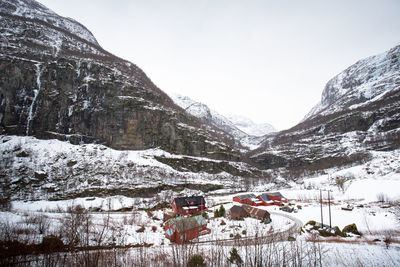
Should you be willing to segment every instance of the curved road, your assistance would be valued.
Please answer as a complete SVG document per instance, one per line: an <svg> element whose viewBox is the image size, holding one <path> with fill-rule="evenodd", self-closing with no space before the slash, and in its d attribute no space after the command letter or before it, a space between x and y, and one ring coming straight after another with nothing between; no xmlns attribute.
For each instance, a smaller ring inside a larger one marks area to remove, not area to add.
<svg viewBox="0 0 400 267"><path fill-rule="evenodd" d="M270 211L270 214L276 215L280 216L285 217L293 221L294 221L294 225L290 226L287 230L277 231L268 232L267 235L246 237L235 239L226 239L203 241L194 242L194 243L205 244L210 244L215 243L220 245L231 246L237 246L248 245L257 243L258 244L263 244L273 242L283 241L287 241L289 237L295 233L298 233L303 225L302 221L295 217L288 214L285 214L280 212L276 212Z"/></svg>

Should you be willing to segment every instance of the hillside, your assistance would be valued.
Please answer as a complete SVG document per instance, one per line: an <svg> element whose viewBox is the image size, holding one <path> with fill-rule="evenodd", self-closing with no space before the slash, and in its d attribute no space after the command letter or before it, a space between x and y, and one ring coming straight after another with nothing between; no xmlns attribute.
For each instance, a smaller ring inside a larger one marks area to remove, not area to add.
<svg viewBox="0 0 400 267"><path fill-rule="evenodd" d="M180 191L185 188L199 190L206 192L222 189L235 191L243 187L243 180L240 176L248 177L261 172L245 163L219 160L171 154L160 149L153 149L137 151L118 151L102 145L92 144L75 145L57 140L40 140L33 137L13 136L0 136L0 156L1 160L0 167L1 171L0 189L1 195L9 196L15 199L28 199L32 200L45 199L67 199L79 197L97 196L122 195L129 197L150 197L162 191Z"/></svg>
<svg viewBox="0 0 400 267"><path fill-rule="evenodd" d="M382 54L359 61L329 81L323 92L321 102L297 125L286 131L277 132L269 125L257 125L249 120L235 116L228 118L187 97L173 95L173 100L155 85L139 67L102 49L90 31L74 20L59 16L34 0L8 1L0 2L0 75L0 123L2 168L0 173L2 193L17 199L32 198L50 198L59 199L83 196L118 194L134 196L168 190L180 191L184 187L212 191L223 189L228 191L247 190L256 186L275 187L289 186L292 181L300 182L302 178L367 164L375 159L378 151L385 151L390 159L395 158L400 147L400 45Z"/></svg>
<svg viewBox="0 0 400 267"><path fill-rule="evenodd" d="M266 138L260 148L250 153L251 158L260 168L282 170L291 178L323 171L329 168L340 168L369 161L373 157L371 151L392 151L400 148L400 85L400 46L397 46L380 55L371 57L357 62L328 82L323 92L321 102L306 117L302 122L288 130L271 135Z"/></svg>
<svg viewBox="0 0 400 267"><path fill-rule="evenodd" d="M45 139L52 138L63 140L69 140L74 143L89 142L101 143L116 149L146 149L159 147L172 153L228 159L239 158L238 154L232 149L230 137L217 132L213 129L204 129L196 118L187 115L134 64L117 57L101 48L94 37L85 27L73 20L61 17L35 1L31 0L22 1L2 1L0 5L1 26L0 54L1 87L0 126L2 132L7 134L30 135Z"/></svg>

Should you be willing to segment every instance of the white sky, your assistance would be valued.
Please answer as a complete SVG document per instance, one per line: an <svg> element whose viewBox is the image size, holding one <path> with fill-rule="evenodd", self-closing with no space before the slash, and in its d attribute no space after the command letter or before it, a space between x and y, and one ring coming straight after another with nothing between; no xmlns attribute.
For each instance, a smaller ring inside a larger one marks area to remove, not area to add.
<svg viewBox="0 0 400 267"><path fill-rule="evenodd" d="M328 80L358 60L384 51L400 43L400 0L351 0L317 1L217 0L38 0L62 16L71 17L86 26L95 36L102 47L114 54L130 61L141 67L158 87L168 93L176 92L206 104L223 115L235 114L246 116L258 123L269 122L279 130L293 126L302 119L319 100L323 89Z"/></svg>

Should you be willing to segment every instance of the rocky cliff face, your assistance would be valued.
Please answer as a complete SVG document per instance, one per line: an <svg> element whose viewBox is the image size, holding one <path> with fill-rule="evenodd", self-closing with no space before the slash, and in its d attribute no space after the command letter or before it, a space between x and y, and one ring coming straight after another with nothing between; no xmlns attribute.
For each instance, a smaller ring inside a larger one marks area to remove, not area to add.
<svg viewBox="0 0 400 267"><path fill-rule="evenodd" d="M203 127L196 118L188 115L175 105L167 95L155 86L142 70L133 64L111 54L100 47L91 33L82 25L71 19L61 17L33 0L13 1L8 0L0 2L0 29L2 37L0 41L0 127L4 134L33 135L40 138L57 138L63 140L69 140L74 143L87 142L98 142L117 149L145 149L158 147L173 153L227 159L238 159L239 155L230 147L231 138Z"/></svg>
<svg viewBox="0 0 400 267"><path fill-rule="evenodd" d="M372 151L381 150L390 151L400 149L400 46L396 46L383 54L362 60L351 66L328 82L323 92L321 103L314 108L301 123L288 130L271 135L266 138L261 148L251 152L249 156L260 168L267 169L285 170L289 176L296 177L300 175L324 170L330 168L356 164L370 159Z"/></svg>

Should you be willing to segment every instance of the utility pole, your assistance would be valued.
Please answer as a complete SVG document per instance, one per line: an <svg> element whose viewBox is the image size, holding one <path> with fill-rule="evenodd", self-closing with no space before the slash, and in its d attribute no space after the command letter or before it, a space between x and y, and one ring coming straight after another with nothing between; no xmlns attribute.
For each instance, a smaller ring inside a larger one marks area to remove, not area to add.
<svg viewBox="0 0 400 267"><path fill-rule="evenodd" d="M320 188L320 200L321 214L321 225L323 229L323 217L322 202L322 191Z"/></svg>
<svg viewBox="0 0 400 267"><path fill-rule="evenodd" d="M332 228L331 219L331 214L330 199L330 190L328 190L328 198L329 212L329 220L330 228Z"/></svg>

